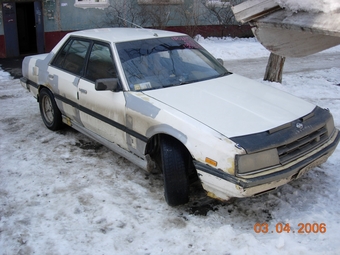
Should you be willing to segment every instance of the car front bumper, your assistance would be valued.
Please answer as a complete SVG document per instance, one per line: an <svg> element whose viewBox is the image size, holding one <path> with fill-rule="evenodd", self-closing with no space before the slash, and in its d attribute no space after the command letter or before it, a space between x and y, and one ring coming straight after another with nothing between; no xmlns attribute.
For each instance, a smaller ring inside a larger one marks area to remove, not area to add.
<svg viewBox="0 0 340 255"><path fill-rule="evenodd" d="M198 161L193 161L196 168L204 189L207 191L209 196L223 200L227 200L232 197L244 197L253 196L270 191L293 180L300 178L300 177L311 169L325 162L334 151L340 140L340 134L338 130L335 131L327 143L313 151L291 162L283 167L278 168L278 170L267 174L262 173L248 178L243 178L231 175L219 169L214 168Z"/></svg>

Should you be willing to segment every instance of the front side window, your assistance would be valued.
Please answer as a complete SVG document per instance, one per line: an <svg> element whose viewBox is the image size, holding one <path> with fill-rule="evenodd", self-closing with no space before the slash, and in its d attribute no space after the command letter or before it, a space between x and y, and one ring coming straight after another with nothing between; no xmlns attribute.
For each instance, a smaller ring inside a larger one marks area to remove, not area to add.
<svg viewBox="0 0 340 255"><path fill-rule="evenodd" d="M59 68L74 74L78 76L82 75L83 70L85 62L85 58L89 47L91 42L71 38L61 50L57 55L55 59L52 61L51 65L52 65Z"/></svg>
<svg viewBox="0 0 340 255"><path fill-rule="evenodd" d="M211 79L223 76L229 73L221 64L195 41L191 38L187 36L159 38L120 43L116 44L120 59L126 78L131 90L136 91L162 88L172 86L176 86Z"/></svg>
<svg viewBox="0 0 340 255"><path fill-rule="evenodd" d="M86 73L84 77L92 81L96 81L97 79L108 78L117 78L116 70L114 64L111 51L109 45L98 43L94 43L92 47L87 66Z"/></svg>

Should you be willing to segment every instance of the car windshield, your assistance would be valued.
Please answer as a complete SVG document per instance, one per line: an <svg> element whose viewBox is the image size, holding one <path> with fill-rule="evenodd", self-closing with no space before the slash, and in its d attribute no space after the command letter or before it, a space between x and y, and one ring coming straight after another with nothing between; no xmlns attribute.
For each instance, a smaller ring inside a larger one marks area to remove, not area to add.
<svg viewBox="0 0 340 255"><path fill-rule="evenodd" d="M178 37L156 38L152 39L124 42L116 44L121 63L125 73L126 78L132 91L137 91L155 89L186 84L210 79L223 76L230 73L211 55L201 46L188 36L180 36Z"/></svg>

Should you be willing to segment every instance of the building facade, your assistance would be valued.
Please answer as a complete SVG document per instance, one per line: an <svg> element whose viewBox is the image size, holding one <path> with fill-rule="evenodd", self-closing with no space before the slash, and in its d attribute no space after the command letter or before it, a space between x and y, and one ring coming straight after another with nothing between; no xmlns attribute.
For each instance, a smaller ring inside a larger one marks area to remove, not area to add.
<svg viewBox="0 0 340 255"><path fill-rule="evenodd" d="M224 0L103 0L0 0L0 58L13 57L31 54L49 52L64 35L71 31L93 28L123 26L138 26L159 28L183 32L193 35L200 34L204 36L224 36L228 35L242 37L253 36L248 26L242 26L236 23L230 8L230 4ZM243 0L233 0L238 3Z"/></svg>

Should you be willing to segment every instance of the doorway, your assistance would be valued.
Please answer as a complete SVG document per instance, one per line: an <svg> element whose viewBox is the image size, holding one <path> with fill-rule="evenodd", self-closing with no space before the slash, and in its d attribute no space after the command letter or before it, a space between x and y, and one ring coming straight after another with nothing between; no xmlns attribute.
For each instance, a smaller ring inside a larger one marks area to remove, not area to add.
<svg viewBox="0 0 340 255"><path fill-rule="evenodd" d="M6 52L6 57L16 57L22 55L27 55L39 53L44 53L44 36L42 4L40 0L33 1L25 0L27 1L15 2L6 2L2 4L4 25L4 29Z"/></svg>
<svg viewBox="0 0 340 255"><path fill-rule="evenodd" d="M37 45L36 32L35 23L34 6L34 2L23 2L21 3L16 3L17 30L18 31L19 53L20 55L33 54L37 53Z"/></svg>

